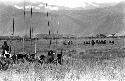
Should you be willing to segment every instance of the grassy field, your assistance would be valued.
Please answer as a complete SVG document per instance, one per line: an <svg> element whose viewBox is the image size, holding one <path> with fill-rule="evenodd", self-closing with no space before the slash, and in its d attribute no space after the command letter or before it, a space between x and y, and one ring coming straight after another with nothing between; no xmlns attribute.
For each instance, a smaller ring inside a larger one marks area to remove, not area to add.
<svg viewBox="0 0 125 81"><path fill-rule="evenodd" d="M0 77L0 81L124 81L125 79L125 59L123 58L117 58L117 59L101 61L96 61L93 59L79 60L81 59L70 59L68 64L60 65L57 66L53 65L45 65L41 66L37 64L29 64L27 63L18 65L14 65L10 67L11 68L6 71L1 71L0 73L1 73Z"/></svg>
<svg viewBox="0 0 125 81"><path fill-rule="evenodd" d="M121 47L123 46L120 47L120 45L110 46L100 46L90 47L92 46L87 47L83 47L81 48L77 46L70 46L72 47L62 46L60 43L58 46L54 44L49 48L49 42L44 40L37 42L37 50L38 54L42 54L41 53L46 51L46 49L62 49L66 50L63 52L65 61L64 59L63 65L48 65L44 64L41 66L40 64L36 63L31 63L25 62L27 63L10 66L8 70L6 71L0 71L0 81L125 81L125 51L124 53L125 49ZM22 51L22 46L23 48L22 42L13 41L11 45L12 45L12 49L15 49L17 52ZM30 42L25 42L25 51L29 51L32 49L34 49L34 45L31 49L30 44ZM103 60L101 59L96 59L97 56L98 57L105 57L111 57ZM95 58L91 58L89 57L94 56ZM108 48L109 47L111 48Z"/></svg>

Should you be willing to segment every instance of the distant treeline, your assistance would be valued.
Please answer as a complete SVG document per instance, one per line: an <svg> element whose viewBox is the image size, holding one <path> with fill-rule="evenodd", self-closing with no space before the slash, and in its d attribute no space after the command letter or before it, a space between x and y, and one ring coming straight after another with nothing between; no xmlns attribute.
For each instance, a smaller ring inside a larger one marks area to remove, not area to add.
<svg viewBox="0 0 125 81"><path fill-rule="evenodd" d="M32 40L45 39L90 39L103 38L125 38L125 36L114 36L116 35L107 36L103 34L98 34L95 36L90 36L86 37L88 36L84 37L79 37L72 35L68 35L70 36L66 35L54 34L51 35L47 34L38 34L34 37L32 37ZM31 37L30 37L26 35L26 36L21 37L19 36L0 36L0 40L31 40Z"/></svg>
<svg viewBox="0 0 125 81"><path fill-rule="evenodd" d="M31 40L31 38L30 37L26 37L14 36L0 36L0 40ZM32 38L32 40L37 40L39 38Z"/></svg>

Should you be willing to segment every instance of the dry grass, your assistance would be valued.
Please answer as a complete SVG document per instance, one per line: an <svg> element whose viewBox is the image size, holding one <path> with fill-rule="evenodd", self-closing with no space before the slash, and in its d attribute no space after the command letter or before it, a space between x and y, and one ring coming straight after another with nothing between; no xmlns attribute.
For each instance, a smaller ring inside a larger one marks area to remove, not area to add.
<svg viewBox="0 0 125 81"><path fill-rule="evenodd" d="M108 60L96 61L98 60L92 59L82 59L80 55L79 57L77 54L74 54L74 57L66 60L69 62L65 61L64 65L56 65L58 66L52 65L47 65L45 64L42 66L37 63L34 63L30 64L26 62L25 64L21 64L10 66L10 68L6 71L0 71L0 81L125 81L125 58L120 58L118 57L114 59ZM104 50L100 50L104 53L111 54L120 54L122 50L118 49L118 50L111 51L106 49ZM22 48L21 44L19 44L18 48L15 48L18 50ZM85 53L85 50L76 49L79 51ZM40 46L44 44L42 44L39 43L40 50L45 47L40 47ZM30 44L31 43L27 44L27 49ZM46 49L47 47L47 45L45 45ZM121 50L120 51L120 52L117 51ZM89 53L91 53L90 50ZM16 47L16 44L15 45ZM105 51L107 52L104 52Z"/></svg>
<svg viewBox="0 0 125 81"><path fill-rule="evenodd" d="M69 64L61 65L56 65L58 66L52 65L45 65L41 66L37 64L31 64L27 63L13 66L8 70L3 72L4 71L1 71L0 76L0 81L124 81L125 79L125 59L123 58L118 58L113 60L97 61L99 62L92 60L77 60L73 59L69 60Z"/></svg>

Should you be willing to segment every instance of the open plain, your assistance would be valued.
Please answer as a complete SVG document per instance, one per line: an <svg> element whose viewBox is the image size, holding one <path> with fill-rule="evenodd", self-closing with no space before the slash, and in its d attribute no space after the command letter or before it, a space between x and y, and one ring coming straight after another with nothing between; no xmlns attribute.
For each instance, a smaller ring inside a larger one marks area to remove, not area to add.
<svg viewBox="0 0 125 81"><path fill-rule="evenodd" d="M63 49L63 64L61 65L57 64L45 64L41 65L38 63L30 63L28 62L10 65L8 69L5 71L0 70L0 81L124 81L125 79L125 54L124 43L123 39L119 41L117 41L117 44L111 45L93 45L95 46L89 45L79 45L78 42L79 44L78 40L73 42L75 44L66 46L61 43L62 42L55 43L54 39L51 46L50 44L49 46L49 41L47 40L39 40L36 42L37 54L37 55L44 54L42 53L46 54L47 50L52 49L58 52L60 52L60 49ZM16 53L22 52L23 50L23 42L19 41L11 41L13 42L8 41L8 44L11 45L12 52L10 53L14 53L13 51L14 49ZM28 41L25 41L24 44L24 52L27 52L34 53L34 40L32 43ZM3 43L1 40L1 44ZM84 42L86 40L85 38ZM113 40L116 42L115 40L117 39Z"/></svg>

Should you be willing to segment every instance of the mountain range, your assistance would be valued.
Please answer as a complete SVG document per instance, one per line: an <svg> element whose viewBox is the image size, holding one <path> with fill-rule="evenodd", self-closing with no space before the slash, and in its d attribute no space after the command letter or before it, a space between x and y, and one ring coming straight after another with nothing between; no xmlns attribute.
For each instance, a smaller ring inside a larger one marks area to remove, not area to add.
<svg viewBox="0 0 125 81"><path fill-rule="evenodd" d="M47 18L46 14L46 10L45 7L42 7L42 11L41 9L39 10L35 9L35 6L33 9L33 14L31 18L31 16L30 9L26 11L25 19L24 16L24 10L22 9L17 8L17 6L13 5L5 5L1 3L0 6L0 26L1 30L0 31L0 35L8 35L12 34L12 27L13 23L12 20L14 17L15 21L15 34L20 35L29 34L30 28L30 26L34 28L34 34L44 33L48 33L49 32L49 28L51 28L51 33L56 33L57 31L61 34L71 34L79 36L88 36L95 35L99 33L100 33L108 35L114 33L116 33L120 35L125 35L125 3L123 2L116 4L111 6L99 7L88 9L82 9L84 8L76 9L66 9L63 7L58 7L60 9L58 10L53 10L49 12L49 16ZM48 21L50 21L50 25L48 28ZM57 6L53 6L56 7L57 7Z"/></svg>

